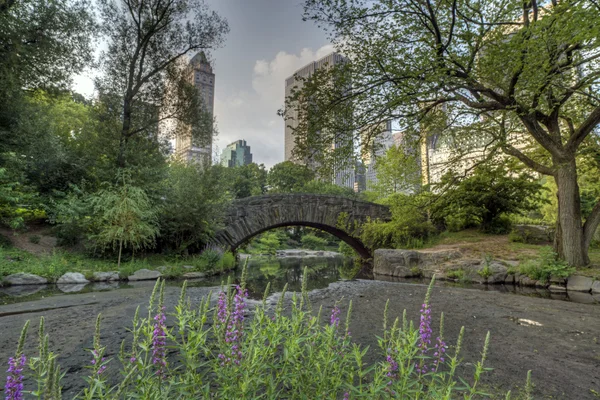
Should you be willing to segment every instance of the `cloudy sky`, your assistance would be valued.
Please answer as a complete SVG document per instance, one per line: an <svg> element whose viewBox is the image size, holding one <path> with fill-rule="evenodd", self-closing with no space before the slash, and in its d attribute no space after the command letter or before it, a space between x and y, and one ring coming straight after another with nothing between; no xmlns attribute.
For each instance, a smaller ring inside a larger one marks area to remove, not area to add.
<svg viewBox="0 0 600 400"><path fill-rule="evenodd" d="M230 31L223 48L217 50L210 56L214 61L213 70L216 74L215 111L219 133L214 145L219 151L234 140L245 139L251 147L255 162L265 164L268 168L284 159L284 123L276 111L284 105L284 80L300 67L333 51L323 32L312 23L302 21L302 0L204 0L217 12L229 21ZM74 90L91 97L94 90L90 79L84 75L76 78Z"/></svg>

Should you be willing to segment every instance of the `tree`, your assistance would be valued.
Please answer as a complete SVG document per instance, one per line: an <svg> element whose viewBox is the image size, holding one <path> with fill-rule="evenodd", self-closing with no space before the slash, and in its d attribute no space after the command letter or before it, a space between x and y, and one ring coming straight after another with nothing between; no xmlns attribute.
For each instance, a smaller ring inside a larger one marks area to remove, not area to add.
<svg viewBox="0 0 600 400"><path fill-rule="evenodd" d="M481 164L474 169L473 174L462 180L454 173L450 172L445 175L440 183L442 194L440 198L431 208L435 218L445 219L446 225L452 223L457 230L470 226L478 226L483 232L494 233L507 233L511 225L507 217L511 214L520 214L537 209L539 205L536 201L539 197L542 186L535 178L526 173L511 176L506 174L506 165L493 166L486 164Z"/></svg>
<svg viewBox="0 0 600 400"><path fill-rule="evenodd" d="M231 197L225 168L218 166L206 169L202 169L197 166L178 163L174 163L169 166L167 178L163 182L163 190L164 196L161 201L164 206L159 218L160 226L160 233L159 244L162 248L181 253L192 251L199 251L221 224L221 218Z"/></svg>
<svg viewBox="0 0 600 400"><path fill-rule="evenodd" d="M294 163L290 161L284 161L273 166L268 172L267 181L271 189L271 191L283 193L300 192L308 182L309 182L315 178L314 172L304 165Z"/></svg>
<svg viewBox="0 0 600 400"><path fill-rule="evenodd" d="M309 133L318 129L324 134L339 137L321 137L318 143L344 142L340 137L389 120L397 120L407 128L420 126L420 137L425 137L428 120L439 114L437 130L463 140L476 139L481 145L502 150L538 173L552 177L558 189L557 253L571 265L580 266L589 264L588 247L600 220L600 204L598 200L584 224L582 218L576 159L586 147L595 146L591 138L600 121L600 5L592 0L551 2L507 0L426 0L421 2L374 0L306 0L304 17L326 27L339 50L352 60L346 67L319 70L290 101L305 99L320 115L300 125L296 133L297 143L305 143L304 149L315 149ZM352 84L352 92L321 90L336 74ZM342 120L344 127L334 126L340 121L334 117L343 108L354 110L353 117Z"/></svg>
<svg viewBox="0 0 600 400"><path fill-rule="evenodd" d="M250 164L229 169L232 175L232 189L236 199L265 194L267 190L267 173L264 164L249 163Z"/></svg>
<svg viewBox="0 0 600 400"><path fill-rule="evenodd" d="M134 251L143 248L149 248L154 246L156 237L158 235L157 210L151 203L143 189L131 185L122 177L122 185L101 190L91 198L91 204L98 230L91 238L102 247L110 246L114 248L118 247L118 267L120 267L121 258L123 247L131 247Z"/></svg>
<svg viewBox="0 0 600 400"><path fill-rule="evenodd" d="M102 29L108 40L108 48L101 57L104 74L96 83L105 101L120 120L119 146L116 159L118 167L126 167L125 157L128 144L132 138L156 133L158 126L168 127L212 125L212 116L201 112L201 99L189 76L188 57L194 53L213 49L221 45L229 29L226 20L208 8L202 0L177 0L166 2L159 0L100 0L99 5L103 22ZM212 128L209 132L202 130L203 135L212 134Z"/></svg>
<svg viewBox="0 0 600 400"><path fill-rule="evenodd" d="M403 192L403 193L416 191L420 183L420 167L416 156L403 147L397 146L392 146L383 157L376 158L375 169L377 173L377 182L374 186L374 190L379 193L380 197L385 197L391 194Z"/></svg>

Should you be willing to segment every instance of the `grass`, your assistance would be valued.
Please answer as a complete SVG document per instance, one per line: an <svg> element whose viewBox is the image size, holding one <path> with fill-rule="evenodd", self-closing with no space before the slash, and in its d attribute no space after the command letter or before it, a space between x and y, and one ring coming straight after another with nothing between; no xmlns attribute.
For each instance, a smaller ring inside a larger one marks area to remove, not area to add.
<svg viewBox="0 0 600 400"><path fill-rule="evenodd" d="M21 272L34 274L44 277L50 282L56 282L65 272L78 272L84 274L88 280L92 280L94 272L100 272L117 271L123 279L141 269L160 270L165 278L178 278L186 272L203 272L211 274L231 269L235 266L235 257L229 252L222 254L208 254L207 250L203 254L185 258L167 257L159 255L152 255L142 258L138 258L122 264L119 270L115 261L92 258L72 252L56 251L49 255L34 255L26 251L11 247L3 243L0 247L0 282L8 275ZM193 267L191 268L183 268L184 265Z"/></svg>

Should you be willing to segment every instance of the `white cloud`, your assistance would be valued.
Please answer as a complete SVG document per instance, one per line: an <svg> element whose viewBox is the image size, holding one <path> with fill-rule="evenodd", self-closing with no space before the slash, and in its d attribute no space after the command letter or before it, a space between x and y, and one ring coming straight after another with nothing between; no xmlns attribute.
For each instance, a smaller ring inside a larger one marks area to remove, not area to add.
<svg viewBox="0 0 600 400"><path fill-rule="evenodd" d="M215 111L219 132L216 142L218 148L222 149L228 144L236 140L242 139L246 140L252 149L254 161L270 167L284 159L284 120L277 116L277 110L284 106L284 83L286 78L290 76L301 67L334 51L333 45L326 45L314 51L308 48L303 48L299 54L290 54L280 50L272 60L257 60L254 65L252 73L252 91L232 91L228 93L219 90L218 83L215 98ZM216 72L218 82L218 68Z"/></svg>

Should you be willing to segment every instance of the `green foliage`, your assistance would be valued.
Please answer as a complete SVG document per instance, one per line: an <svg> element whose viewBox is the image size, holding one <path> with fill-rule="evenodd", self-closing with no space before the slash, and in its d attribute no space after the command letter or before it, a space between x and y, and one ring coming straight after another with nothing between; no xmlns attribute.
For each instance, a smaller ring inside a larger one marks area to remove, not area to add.
<svg viewBox="0 0 600 400"><path fill-rule="evenodd" d="M314 172L304 165L294 163L290 161L284 161L273 166L268 172L267 181L271 191L281 193L302 192L305 185L314 179Z"/></svg>
<svg viewBox="0 0 600 400"><path fill-rule="evenodd" d="M340 241L338 248L338 252L340 253L344 256L350 258L354 258L358 255L354 249L348 244L344 241Z"/></svg>
<svg viewBox="0 0 600 400"><path fill-rule="evenodd" d="M450 231L456 231L475 226L487 233L506 233L510 231L510 222L508 215L536 209L537 205L536 200L542 187L530 174L522 173L517 176L508 175L504 164L493 166L484 164L476 167L473 174L465 179L459 180L455 174L449 173L442 178L441 185L443 194L433 207L434 218L443 220Z"/></svg>
<svg viewBox="0 0 600 400"><path fill-rule="evenodd" d="M31 243L35 244L39 244L41 240L41 236L39 235L30 235L28 239Z"/></svg>
<svg viewBox="0 0 600 400"><path fill-rule="evenodd" d="M258 254L275 255L277 250L281 248L281 237L277 233L273 232L267 232L252 241L250 252L253 254Z"/></svg>
<svg viewBox="0 0 600 400"><path fill-rule="evenodd" d="M102 249L109 245L114 249L118 247L118 265L120 266L121 256L123 247L130 248L134 250L153 247L158 233L157 218L157 210L150 202L145 192L141 188L128 184L124 177L121 185L99 191L91 200L91 206L96 217L97 231L90 238Z"/></svg>
<svg viewBox="0 0 600 400"><path fill-rule="evenodd" d="M228 191L227 173L226 168L218 166L202 169L195 165L174 163L169 166L167 177L163 184L164 197L161 202L163 206L160 211L159 220L160 232L159 247L181 254L189 251L199 251L220 225L222 216L231 197Z"/></svg>
<svg viewBox="0 0 600 400"><path fill-rule="evenodd" d="M324 250L328 243L326 239L321 238L311 233L307 233L301 238L302 248L313 250Z"/></svg>
<svg viewBox="0 0 600 400"><path fill-rule="evenodd" d="M265 194L267 190L267 172L263 164L259 165L255 163L250 163L250 164L233 168L228 168L227 171L233 176L230 178L232 181L232 191L236 199Z"/></svg>
<svg viewBox="0 0 600 400"><path fill-rule="evenodd" d="M408 321L405 310L401 321L397 318L391 325L387 319L387 306L384 311L383 334L378 338L379 354L371 354L372 350L353 342L349 330L353 302L348 303L346 317L339 316L341 312L336 302L331 317L313 313L305 283L300 296L294 295L287 312L281 299L272 311L266 306L267 288L263 301L252 310L252 318L242 318L246 305L245 281L236 288L219 293L219 305L212 310L211 295L201 299L200 304L192 304L184 285L172 315L173 327L164 326L164 281L158 280L151 295L147 314L136 311L128 340L113 359L106 354L100 323L101 315L97 318L92 355L94 362L86 379L88 385L82 392L91 398L107 399L117 394L126 398L137 397L158 399L187 398L251 399L256 398L278 399L335 398L386 399L393 393L396 398L426 399L453 398L477 399L489 396L480 388L482 375L489 370L486 365L491 335L486 336L480 359L474 363L473 378L460 377L465 328L461 329L452 350L448 349L443 331L444 317L440 316L440 329L436 340L438 346L423 344L418 326ZM39 382L39 391L61 397L60 370L54 354L49 351L42 317L39 332L39 357L33 357L26 375ZM25 328L18 345L17 354L23 349L26 336ZM115 381L109 381L107 376L118 369L121 374ZM531 379L528 373L526 396L531 399ZM432 319L423 313L421 321L430 327ZM163 354L164 348L172 349L167 359ZM424 303L430 311L429 300L430 289ZM44 378L47 374L56 378L51 380ZM305 270L303 283L309 279Z"/></svg>
<svg viewBox="0 0 600 400"><path fill-rule="evenodd" d="M397 193L411 193L416 192L418 187L421 182L420 169L416 154L412 149L398 146L392 146L383 156L376 159L375 167L377 174L377 182L373 188L374 192L381 198Z"/></svg>
<svg viewBox="0 0 600 400"><path fill-rule="evenodd" d="M536 259L523 262L519 265L519 272L534 280L538 280L544 282L549 282L550 277L567 278L575 272L575 268L571 267L565 262L558 259L556 254L551 247L545 246L540 249L538 257Z"/></svg>
<svg viewBox="0 0 600 400"><path fill-rule="evenodd" d="M308 182L303 186L301 191L305 193L319 194L332 195L353 198L357 197L357 193L356 193L351 189L347 187L343 187L330 183L325 182L318 180L313 180Z"/></svg>
<svg viewBox="0 0 600 400"><path fill-rule="evenodd" d="M374 221L370 221L362 225L360 237L363 243L368 247L372 249L383 248L418 248L423 246L427 240L433 236L436 232L435 228L428 219L428 211L431 195L427 193L421 193L416 195L396 194L386 200L390 208L392 215L392 220L388 222Z"/></svg>

